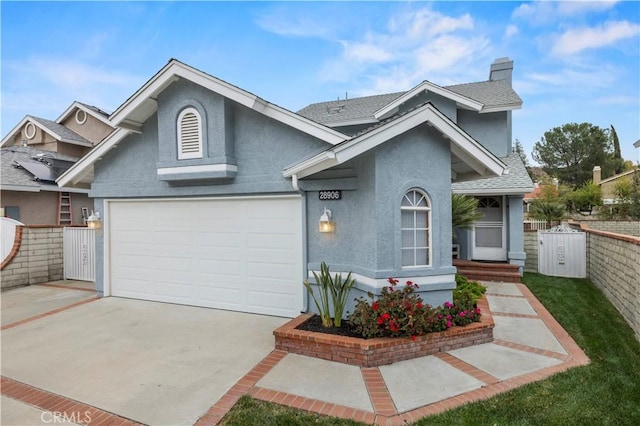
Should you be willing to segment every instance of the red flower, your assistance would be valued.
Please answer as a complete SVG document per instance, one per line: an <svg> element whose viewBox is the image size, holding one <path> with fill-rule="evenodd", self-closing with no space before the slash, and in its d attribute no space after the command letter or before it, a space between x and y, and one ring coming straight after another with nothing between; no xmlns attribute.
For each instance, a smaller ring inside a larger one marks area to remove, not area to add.
<svg viewBox="0 0 640 426"><path fill-rule="evenodd" d="M416 335L412 335L411 338L412 341L415 341L417 336Z"/></svg>
<svg viewBox="0 0 640 426"><path fill-rule="evenodd" d="M384 319L382 317L378 317L377 319L377 323L380 325L384 324Z"/></svg>
<svg viewBox="0 0 640 426"><path fill-rule="evenodd" d="M406 283L406 285L411 287L413 284L413 282L409 280L407 280Z"/></svg>
<svg viewBox="0 0 640 426"><path fill-rule="evenodd" d="M378 311L379 307L379 303L377 301L372 304L372 310L374 311Z"/></svg>
<svg viewBox="0 0 640 426"><path fill-rule="evenodd" d="M399 330L399 326L394 322L396 321L391 320L389 324L389 326L392 332L397 332Z"/></svg>
<svg viewBox="0 0 640 426"><path fill-rule="evenodd" d="M390 314L388 313L384 313L382 316L382 317L384 320L388 320L390 318Z"/></svg>
<svg viewBox="0 0 640 426"><path fill-rule="evenodd" d="M416 306L418 309L419 309L423 308L423 304L420 302L418 302Z"/></svg>
<svg viewBox="0 0 640 426"><path fill-rule="evenodd" d="M480 308L476 308L475 312L477 313L475 314L480 314L481 313L481 309Z"/></svg>

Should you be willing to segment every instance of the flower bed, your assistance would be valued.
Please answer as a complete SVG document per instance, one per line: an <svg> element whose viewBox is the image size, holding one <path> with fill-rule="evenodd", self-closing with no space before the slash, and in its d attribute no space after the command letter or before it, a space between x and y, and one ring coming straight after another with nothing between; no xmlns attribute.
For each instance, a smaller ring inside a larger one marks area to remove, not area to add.
<svg viewBox="0 0 640 426"><path fill-rule="evenodd" d="M369 339L350 337L300 330L296 328L314 314L307 313L302 315L277 328L274 332L276 349L298 354L364 367L374 367L442 352L485 343L493 342L493 332L494 324L485 296L476 303L483 313L479 322L474 322L463 327L455 326L444 331L431 333L412 338L394 337L373 338Z"/></svg>

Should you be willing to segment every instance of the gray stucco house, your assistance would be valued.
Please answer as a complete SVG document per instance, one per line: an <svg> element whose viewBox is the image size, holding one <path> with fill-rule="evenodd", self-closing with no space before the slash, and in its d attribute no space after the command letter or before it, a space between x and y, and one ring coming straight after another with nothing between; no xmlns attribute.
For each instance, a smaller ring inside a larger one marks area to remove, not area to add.
<svg viewBox="0 0 640 426"><path fill-rule="evenodd" d="M491 194L510 209L504 223L518 220L520 236L508 234L516 227L506 226L508 259L514 263L524 260L522 237L522 195L533 188L506 188L515 183L513 169L520 167L510 155L511 111L522 103L510 87L510 61L498 61L488 82L444 88L425 81L409 92L311 105L296 114L176 60L172 60L109 116L116 130L58 180L59 185L81 185L91 179L91 194L104 225L98 241L97 290L102 294L292 317L311 308L302 282L325 260L334 272L353 272L357 282L352 299L369 291L378 294L389 276L416 281L426 302L438 305L451 298L456 268L452 266L451 191L474 191L483 196ZM320 219L331 219L330 227L321 226Z"/></svg>

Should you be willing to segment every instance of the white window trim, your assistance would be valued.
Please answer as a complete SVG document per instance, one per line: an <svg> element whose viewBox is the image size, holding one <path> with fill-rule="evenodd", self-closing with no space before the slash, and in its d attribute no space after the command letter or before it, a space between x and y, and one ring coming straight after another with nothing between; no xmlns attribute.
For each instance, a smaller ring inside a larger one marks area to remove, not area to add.
<svg viewBox="0 0 640 426"><path fill-rule="evenodd" d="M203 141L202 122L202 118L198 110L192 107L189 107L182 110L178 116L176 124L177 130L177 138L178 142L177 146L178 152L178 160L201 158L203 157ZM198 151L183 153L182 146L183 142L182 127L182 121L185 115L190 113L194 114L198 121Z"/></svg>
<svg viewBox="0 0 640 426"><path fill-rule="evenodd" d="M401 204L400 210L416 212L417 211L427 211L427 228L415 228L415 215L412 228L406 228L400 227L401 234L400 241L400 255L401 265L403 269L411 269L428 267L432 267L432 255L433 251L432 240L432 211L430 199L426 193L418 189L411 189L403 194L402 201L411 193L416 192L423 196L427 204L427 207L415 206L402 206ZM415 246L415 241L417 240L414 235L414 247L404 247L402 240L402 231L408 231L406 230L419 231L427 231L427 247L419 247ZM427 264L416 264L416 249L427 249L428 255ZM413 249L414 265L403 265L403 250L410 248Z"/></svg>

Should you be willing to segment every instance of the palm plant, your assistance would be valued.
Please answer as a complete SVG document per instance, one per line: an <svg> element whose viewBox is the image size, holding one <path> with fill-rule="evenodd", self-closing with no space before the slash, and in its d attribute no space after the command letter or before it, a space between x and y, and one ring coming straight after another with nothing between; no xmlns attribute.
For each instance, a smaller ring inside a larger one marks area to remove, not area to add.
<svg viewBox="0 0 640 426"><path fill-rule="evenodd" d="M482 218L483 214L477 210L478 203L477 199L472 197L461 194L452 194L451 200L452 210L452 228L468 229L472 229L475 222Z"/></svg>

